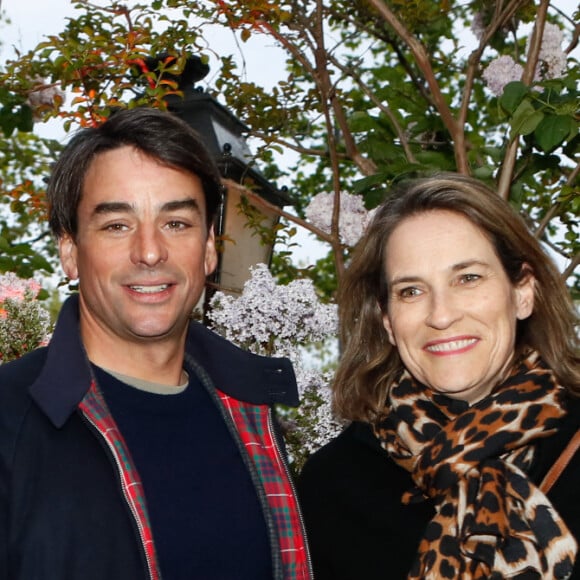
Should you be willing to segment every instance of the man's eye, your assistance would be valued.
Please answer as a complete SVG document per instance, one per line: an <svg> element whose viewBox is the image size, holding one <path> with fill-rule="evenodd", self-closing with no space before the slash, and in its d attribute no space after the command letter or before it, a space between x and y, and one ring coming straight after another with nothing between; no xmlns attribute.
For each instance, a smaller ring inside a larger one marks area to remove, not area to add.
<svg viewBox="0 0 580 580"><path fill-rule="evenodd" d="M111 224L109 224L105 225L103 229L107 231L114 231L112 232L124 231L126 228L125 224L115 223Z"/></svg>
<svg viewBox="0 0 580 580"><path fill-rule="evenodd" d="M470 273L466 273L468 274L463 274L461 277L461 283L470 283L475 282L481 279L481 275Z"/></svg>
<svg viewBox="0 0 580 580"><path fill-rule="evenodd" d="M189 226L188 224L182 221L177 220L173 220L169 222L168 221L167 226L168 228L174 230L179 230L188 228Z"/></svg>

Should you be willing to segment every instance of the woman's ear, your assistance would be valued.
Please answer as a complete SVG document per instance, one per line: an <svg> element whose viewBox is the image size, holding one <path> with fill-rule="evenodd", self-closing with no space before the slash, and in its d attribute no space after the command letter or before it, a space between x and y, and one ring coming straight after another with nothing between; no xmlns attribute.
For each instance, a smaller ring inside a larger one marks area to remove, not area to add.
<svg viewBox="0 0 580 580"><path fill-rule="evenodd" d="M387 333L389 338L389 342L394 346L396 346L396 341L393 333L391 324L390 319L387 313L384 313L383 316L382 321L383 319L383 325Z"/></svg>
<svg viewBox="0 0 580 580"><path fill-rule="evenodd" d="M531 269L528 264L524 264L522 267L525 273L523 278L515 288L516 308L516 315L519 320L524 320L532 314L534 306L535 290L535 284L536 280Z"/></svg>

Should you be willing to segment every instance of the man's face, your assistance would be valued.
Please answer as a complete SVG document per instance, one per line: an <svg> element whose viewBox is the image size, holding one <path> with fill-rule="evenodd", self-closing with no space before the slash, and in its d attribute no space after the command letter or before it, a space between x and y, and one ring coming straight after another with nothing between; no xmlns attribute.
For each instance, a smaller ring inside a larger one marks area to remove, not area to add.
<svg viewBox="0 0 580 580"><path fill-rule="evenodd" d="M75 240L66 234L60 241L60 256L66 274L72 279L79 279L81 332L90 357L92 347L102 349L104 345L121 348L127 344L167 342L178 344L184 339L188 319L203 290L206 276L213 271L217 263L213 228L208 232L205 215L205 201L201 181L193 174L160 165L157 161L128 146L100 154L93 161L86 175L82 197L78 209L78 231Z"/></svg>

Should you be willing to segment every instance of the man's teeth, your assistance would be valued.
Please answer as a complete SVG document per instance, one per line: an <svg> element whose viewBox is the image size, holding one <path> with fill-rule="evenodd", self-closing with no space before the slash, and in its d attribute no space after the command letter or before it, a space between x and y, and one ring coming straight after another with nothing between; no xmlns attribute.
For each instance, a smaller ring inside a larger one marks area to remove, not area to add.
<svg viewBox="0 0 580 580"><path fill-rule="evenodd" d="M142 293L153 293L160 292L168 288L170 284L160 284L162 285L150 286L134 286L136 285L131 286L131 289L137 292Z"/></svg>
<svg viewBox="0 0 580 580"><path fill-rule="evenodd" d="M446 352L450 351L459 350L468 346L474 343L476 339L472 338L471 339L467 339L455 341L440 343L433 345L431 345L426 349L433 352Z"/></svg>

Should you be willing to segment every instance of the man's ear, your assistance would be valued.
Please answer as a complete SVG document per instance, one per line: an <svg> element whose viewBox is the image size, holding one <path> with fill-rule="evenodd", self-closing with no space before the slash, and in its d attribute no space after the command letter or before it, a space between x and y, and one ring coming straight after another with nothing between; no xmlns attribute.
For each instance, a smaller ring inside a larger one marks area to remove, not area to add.
<svg viewBox="0 0 580 580"><path fill-rule="evenodd" d="M209 228L208 236L206 241L205 256L204 260L205 268L205 275L208 276L213 273L217 266L218 260L215 238L215 232L213 224Z"/></svg>
<svg viewBox="0 0 580 580"><path fill-rule="evenodd" d="M66 275L69 279L74 280L78 278L77 253L77 247L74 240L70 234L64 234L58 239L59 254L62 267Z"/></svg>
<svg viewBox="0 0 580 580"><path fill-rule="evenodd" d="M534 306L535 290L535 284L536 280L530 267L526 264L524 264L525 275L515 288L516 310L516 315L519 320L524 320L532 314Z"/></svg>

